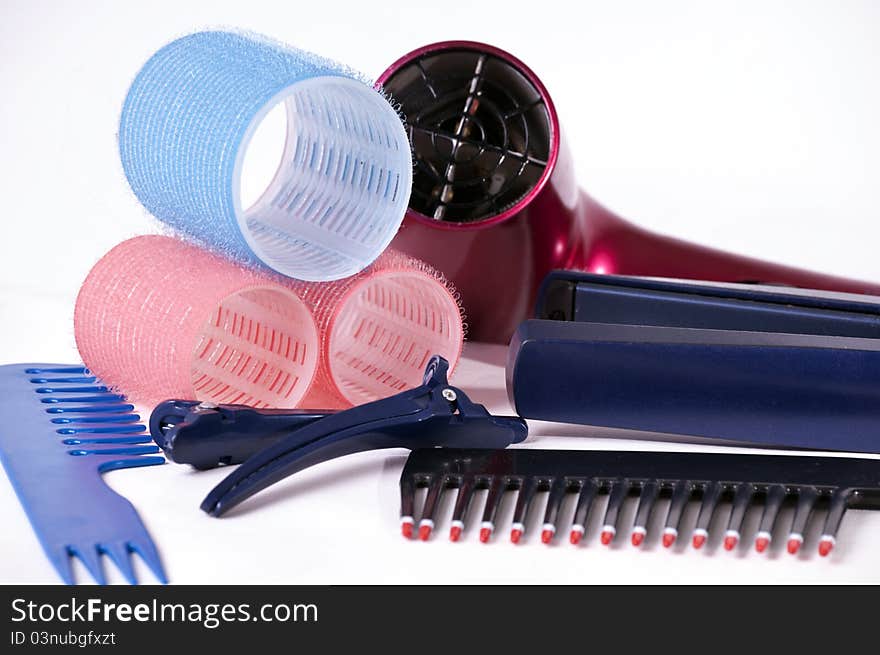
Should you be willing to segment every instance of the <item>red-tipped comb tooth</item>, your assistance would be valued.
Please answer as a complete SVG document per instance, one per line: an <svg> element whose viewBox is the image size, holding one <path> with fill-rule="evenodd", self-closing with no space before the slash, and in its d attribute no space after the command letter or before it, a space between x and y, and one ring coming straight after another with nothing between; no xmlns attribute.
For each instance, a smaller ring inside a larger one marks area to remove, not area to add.
<svg viewBox="0 0 880 655"><path fill-rule="evenodd" d="M770 539L766 537L757 537L755 541L755 548L758 553L763 553L769 547Z"/></svg>
<svg viewBox="0 0 880 655"><path fill-rule="evenodd" d="M675 543L676 539L676 534L672 532L667 532L663 534L662 543L665 548L669 548Z"/></svg>
<svg viewBox="0 0 880 655"><path fill-rule="evenodd" d="M451 526L449 537L450 541L457 542L461 535L463 529L459 526Z"/></svg>
<svg viewBox="0 0 880 655"><path fill-rule="evenodd" d="M802 544L802 540L797 538L790 538L787 543L787 552L793 555L797 554Z"/></svg>
<svg viewBox="0 0 880 655"><path fill-rule="evenodd" d="M409 522L401 522L401 532L404 538L409 539L413 536L413 523Z"/></svg>
<svg viewBox="0 0 880 655"><path fill-rule="evenodd" d="M552 540L554 535L554 531L549 529L543 529L541 535L541 540L543 544L549 544Z"/></svg>
<svg viewBox="0 0 880 655"><path fill-rule="evenodd" d="M833 540L825 538L821 539L818 547L818 551L820 556L825 557L829 555L833 548L834 544Z"/></svg>
<svg viewBox="0 0 880 655"><path fill-rule="evenodd" d="M638 547L643 543L645 537L645 533L638 531L640 532L633 532L631 535L631 541L632 545Z"/></svg>
<svg viewBox="0 0 880 655"><path fill-rule="evenodd" d="M511 530L510 537L510 541L515 544L519 543L524 531L520 529L515 528Z"/></svg>
<svg viewBox="0 0 880 655"><path fill-rule="evenodd" d="M569 536L569 540L572 545L578 545L582 538L583 532L576 530L572 530Z"/></svg>
<svg viewBox="0 0 880 655"><path fill-rule="evenodd" d="M694 549L699 549L705 544L706 540L706 536L702 534L695 534L692 538L692 544Z"/></svg>
<svg viewBox="0 0 880 655"><path fill-rule="evenodd" d="M723 545L724 549L728 551L732 551L736 546L738 542L738 537L734 535L729 535L724 538Z"/></svg>
<svg viewBox="0 0 880 655"><path fill-rule="evenodd" d="M492 531L489 527L484 527L480 529L479 538L482 543L487 543L491 536Z"/></svg>
<svg viewBox="0 0 880 655"><path fill-rule="evenodd" d="M603 530L600 536L600 540L602 544L607 546L611 544L614 536L614 532L607 530Z"/></svg>

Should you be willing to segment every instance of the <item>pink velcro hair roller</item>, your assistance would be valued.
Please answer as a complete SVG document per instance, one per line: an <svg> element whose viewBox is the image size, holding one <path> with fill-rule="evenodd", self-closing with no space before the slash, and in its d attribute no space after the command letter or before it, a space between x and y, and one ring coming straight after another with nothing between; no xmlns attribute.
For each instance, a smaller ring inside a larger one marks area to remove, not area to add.
<svg viewBox="0 0 880 655"><path fill-rule="evenodd" d="M219 403L239 403L262 407L295 408L306 394L317 368L320 338L311 314L299 297L269 274L245 269L199 247L167 236L150 235L132 238L114 247L92 268L78 295L74 318L76 343L86 367L108 384L125 392L131 400L152 404L168 398L191 398Z"/></svg>
<svg viewBox="0 0 880 655"><path fill-rule="evenodd" d="M465 330L458 296L439 273L421 261L392 250L387 250L370 267L356 275L339 281L323 283L294 283L294 287L312 311L320 331L324 337L317 376L304 404L308 407L334 409L360 404L388 396L421 384L427 362L436 353L449 360L451 375L461 355Z"/></svg>
<svg viewBox="0 0 880 655"><path fill-rule="evenodd" d="M420 261L388 251L367 269L354 277L331 283L304 283L244 268L186 242L164 236L140 236L124 242L107 253L89 273L76 301L75 334L81 357L92 372L136 401L152 404L171 397L279 408L305 407L335 409L371 401L419 384L427 358L436 353L445 356L453 367L460 357L464 328L457 298L439 275Z"/></svg>

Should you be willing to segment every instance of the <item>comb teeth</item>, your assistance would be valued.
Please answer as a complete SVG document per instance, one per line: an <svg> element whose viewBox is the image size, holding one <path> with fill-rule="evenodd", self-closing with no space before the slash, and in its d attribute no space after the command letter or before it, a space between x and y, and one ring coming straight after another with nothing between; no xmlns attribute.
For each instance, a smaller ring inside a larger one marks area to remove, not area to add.
<svg viewBox="0 0 880 655"><path fill-rule="evenodd" d="M0 450L5 468L47 556L65 583L75 583L70 559L76 557L99 585L106 583L103 555L109 556L127 581L137 583L130 553L137 553L161 582L167 581L157 550L133 506L104 483L100 474L111 470L159 464L164 462L132 405L94 377L83 366L19 365L0 366Z"/></svg>
<svg viewBox="0 0 880 655"><path fill-rule="evenodd" d="M796 507L784 549L793 554L800 552L808 519L816 509L828 508L817 550L824 557L833 549L841 521L847 508L880 509L880 460L830 457L647 452L457 449L413 450L401 475L402 521L413 523L416 488L428 486L422 521L428 520L432 529L441 496L447 489L459 489L453 514L452 541L460 541L466 529L466 514L475 490L489 489L480 525L480 542L489 542L496 528L495 519L506 491L517 494L509 541L519 545L527 540L528 511L537 493L547 492L547 504L539 531L541 542L552 544L560 527L560 510L565 494L577 495L576 505L568 533L570 544L577 545L584 539L589 516L599 495L608 495L599 541L613 547L617 533L628 530L633 546L645 545L650 537L649 520L657 498L670 499L657 540L670 549L679 541L687 503L699 502L699 513L689 541L696 550L711 542L710 525L722 505L732 506L720 546L733 551L742 543L746 515L752 508L761 507L760 523L753 540L757 553L770 552L774 532L781 528L777 517L785 503ZM639 497L632 527L622 526L623 505L632 497ZM746 471L752 479L740 479ZM420 538L428 541L430 530Z"/></svg>

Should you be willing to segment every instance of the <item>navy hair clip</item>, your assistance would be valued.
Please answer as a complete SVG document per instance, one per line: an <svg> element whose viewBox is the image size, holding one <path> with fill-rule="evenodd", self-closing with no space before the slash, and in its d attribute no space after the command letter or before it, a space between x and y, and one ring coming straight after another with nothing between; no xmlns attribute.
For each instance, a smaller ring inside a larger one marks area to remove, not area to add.
<svg viewBox="0 0 880 655"><path fill-rule="evenodd" d="M435 355L429 362L422 385L391 397L335 413L300 412L281 410L257 410L245 407L208 405L194 402L168 401L158 406L151 417L150 426L153 438L173 461L188 461L201 468L244 460L242 464L215 487L202 502L201 509L214 516L220 516L256 493L293 474L318 463L356 452L388 448L427 448L441 446L463 448L502 448L527 438L527 425L522 418L493 416L483 406L473 402L459 389L447 383L448 361Z"/></svg>

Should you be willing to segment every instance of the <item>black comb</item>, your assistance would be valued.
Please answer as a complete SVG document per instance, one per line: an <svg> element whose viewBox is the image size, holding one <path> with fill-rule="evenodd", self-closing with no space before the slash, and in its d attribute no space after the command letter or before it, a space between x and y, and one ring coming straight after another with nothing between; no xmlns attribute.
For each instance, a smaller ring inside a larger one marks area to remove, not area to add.
<svg viewBox="0 0 880 655"><path fill-rule="evenodd" d="M755 537L755 547L760 553L768 548L780 509L785 503L796 506L787 544L788 553L796 554L803 543L807 522L815 509L828 510L818 548L822 557L830 554L845 509L880 509L880 460L813 456L755 455L679 452L459 449L435 449L412 450L401 476L401 520L404 525L414 522L416 488L428 487L419 525L419 539L429 539L441 496L445 489L458 488L449 539L457 542L464 527L468 508L475 489L489 489L480 528L480 540L488 543L495 526L495 517L504 491L518 492L510 538L516 544L522 537L530 504L537 492L549 492L543 523L541 541L551 543L556 532L560 506L565 494L578 494L569 540L576 545L581 541L593 502L598 494L608 494L601 536L602 543L609 546L618 530L620 508L629 496L638 496L638 505L631 534L632 545L639 546L645 538L651 510L657 498L670 498L662 540L664 546L671 547L676 540L686 502L699 499L701 504L692 540L695 549L704 546L713 515L721 503L733 503L723 542L725 550L733 550L739 542L746 511L755 503L763 506L759 529Z"/></svg>

